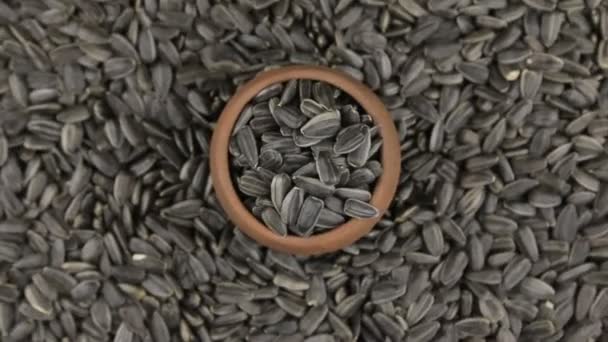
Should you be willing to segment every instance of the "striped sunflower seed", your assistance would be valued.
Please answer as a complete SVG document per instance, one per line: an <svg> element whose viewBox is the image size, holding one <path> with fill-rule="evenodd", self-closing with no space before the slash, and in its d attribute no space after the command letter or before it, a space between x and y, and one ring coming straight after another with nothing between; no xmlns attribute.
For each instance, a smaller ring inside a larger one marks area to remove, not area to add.
<svg viewBox="0 0 608 342"><path fill-rule="evenodd" d="M304 201L304 192L301 188L297 187L293 187L285 196L282 203L280 213L281 218L283 223L287 224L289 228L290 227L294 227L298 219L301 208Z"/></svg>
<svg viewBox="0 0 608 342"><path fill-rule="evenodd" d="M350 198L345 201L343 210L344 214L350 217L357 218L371 218L378 217L379 213L378 209L367 203L356 199Z"/></svg>
<svg viewBox="0 0 608 342"><path fill-rule="evenodd" d="M309 235L319 219L322 210L324 206L323 200L313 196L308 196L304 201L301 206L297 220L295 226L291 228L297 234L301 236L305 236Z"/></svg>
<svg viewBox="0 0 608 342"><path fill-rule="evenodd" d="M270 207L266 207L262 212L261 217L265 224L278 234L285 236L287 233L287 229L286 225L282 221L281 217L275 209Z"/></svg>
<svg viewBox="0 0 608 342"><path fill-rule="evenodd" d="M300 130L303 135L310 138L325 138L333 136L341 128L340 121L340 117L339 112L335 111L329 111L315 116L309 120L302 126Z"/></svg>

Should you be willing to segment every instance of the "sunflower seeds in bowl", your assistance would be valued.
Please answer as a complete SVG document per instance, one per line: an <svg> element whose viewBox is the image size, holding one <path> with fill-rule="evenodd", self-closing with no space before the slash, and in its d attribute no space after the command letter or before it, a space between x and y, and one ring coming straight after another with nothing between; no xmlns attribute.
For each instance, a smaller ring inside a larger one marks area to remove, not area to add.
<svg viewBox="0 0 608 342"><path fill-rule="evenodd" d="M377 217L379 210L369 203L375 183L382 171L377 147L372 150L372 142L377 145L382 143L373 120L353 99L341 90L325 82L300 79L271 85L260 91L241 113L235 125L229 145L232 172L242 199L256 217L277 234L286 235L309 236L335 227L351 219L363 219Z"/></svg>

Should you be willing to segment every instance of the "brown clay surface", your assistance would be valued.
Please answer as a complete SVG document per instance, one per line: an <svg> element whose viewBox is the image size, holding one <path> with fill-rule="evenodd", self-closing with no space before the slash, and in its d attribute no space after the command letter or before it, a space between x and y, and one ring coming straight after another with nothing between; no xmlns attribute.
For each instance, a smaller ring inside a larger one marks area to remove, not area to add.
<svg viewBox="0 0 608 342"><path fill-rule="evenodd" d="M217 198L231 220L246 234L261 244L276 250L292 254L313 255L336 251L349 245L368 233L381 218L382 214L389 207L397 188L400 172L400 145L396 129L390 115L379 98L367 87L360 82L343 73L326 67L314 66L290 66L264 72L238 89L225 107L219 119L211 141L210 158L210 171ZM290 235L284 237L276 234L256 218L241 201L235 189L230 175L228 145L234 125L242 110L258 92L272 84L286 81L292 79L311 79L327 82L343 90L361 105L379 127L383 142L381 156L384 172L377 181L370 203L379 209L381 215L371 219L352 219L340 226L323 233L304 238Z"/></svg>

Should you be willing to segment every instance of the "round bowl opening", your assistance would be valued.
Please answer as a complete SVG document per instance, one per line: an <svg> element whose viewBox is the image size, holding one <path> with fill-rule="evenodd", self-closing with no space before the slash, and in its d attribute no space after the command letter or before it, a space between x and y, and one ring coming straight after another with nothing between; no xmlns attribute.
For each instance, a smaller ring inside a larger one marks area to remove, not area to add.
<svg viewBox="0 0 608 342"><path fill-rule="evenodd" d="M343 73L326 67L314 66L290 66L263 72L238 89L226 105L217 123L211 142L210 168L212 180L218 200L233 223L247 235L263 245L282 252L304 255L327 253L344 248L368 233L381 218L390 205L398 184L400 172L400 147L398 135L391 117L378 97L368 88L358 81ZM369 202L379 210L380 216L368 219L350 219L343 224L328 231L306 237L301 237L290 235L284 236L278 235L258 220L242 202L231 177L228 147L234 126L246 105L263 89L273 84L287 81L293 79L307 79L326 82L345 92L367 112L379 128L379 133L383 140L380 159L384 169L383 173L377 180Z"/></svg>

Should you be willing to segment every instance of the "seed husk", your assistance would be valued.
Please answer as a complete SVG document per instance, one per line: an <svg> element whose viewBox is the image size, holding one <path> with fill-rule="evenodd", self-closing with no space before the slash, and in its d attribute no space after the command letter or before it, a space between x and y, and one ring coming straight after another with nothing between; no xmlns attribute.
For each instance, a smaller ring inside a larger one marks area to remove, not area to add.
<svg viewBox="0 0 608 342"><path fill-rule="evenodd" d="M366 131L368 130L367 126L363 125L352 125L341 130L338 133L336 137L336 141L333 148L334 153L339 154L346 154L352 152L358 148L365 140Z"/></svg>
<svg viewBox="0 0 608 342"><path fill-rule="evenodd" d="M319 217L324 206L323 200L313 196L308 196L304 201L301 207L295 227L291 229L301 236L305 236L309 235L319 219Z"/></svg>
<svg viewBox="0 0 608 342"><path fill-rule="evenodd" d="M286 174L282 173L274 176L271 185L270 193L272 202L276 210L280 211L284 200L291 187L291 178Z"/></svg>
<svg viewBox="0 0 608 342"><path fill-rule="evenodd" d="M261 217L265 224L278 234L285 236L287 233L287 229L286 225L282 221L281 217L275 209L270 207L266 207L262 212Z"/></svg>
<svg viewBox="0 0 608 342"><path fill-rule="evenodd" d="M256 167L258 163L259 158L257 144L254 134L252 130L249 126L246 126L241 129L237 131L235 138L240 151L245 157L252 168Z"/></svg>
<svg viewBox="0 0 608 342"><path fill-rule="evenodd" d="M304 200L304 192L301 188L297 187L293 187L286 195L281 206L280 215L283 223L287 224L289 228L295 226Z"/></svg>
<svg viewBox="0 0 608 342"><path fill-rule="evenodd" d="M343 211L345 215L355 218L371 218L375 217L379 215L379 210L367 203L360 200L350 198L345 201Z"/></svg>
<svg viewBox="0 0 608 342"><path fill-rule="evenodd" d="M336 188L332 185L328 185L319 180L315 178L302 176L294 176L293 179L294 184L299 187L306 192L311 194L314 196L322 197L323 198L332 195Z"/></svg>
<svg viewBox="0 0 608 342"><path fill-rule="evenodd" d="M329 111L315 116L306 122L300 129L301 133L305 136L311 138L315 138L320 139L330 137L334 135L341 128L340 121L340 116L338 112L334 111Z"/></svg>
<svg viewBox="0 0 608 342"><path fill-rule="evenodd" d="M330 152L324 151L320 151L316 159L316 167L319 178L322 182L328 185L333 185L337 184L340 180L339 170L332 160Z"/></svg>
<svg viewBox="0 0 608 342"><path fill-rule="evenodd" d="M342 215L336 212L326 208L322 208L319 214L319 217L317 221L317 226L322 229L333 228L345 222L346 218Z"/></svg>

